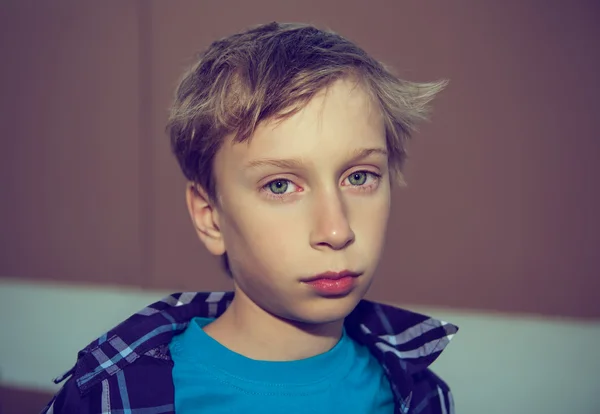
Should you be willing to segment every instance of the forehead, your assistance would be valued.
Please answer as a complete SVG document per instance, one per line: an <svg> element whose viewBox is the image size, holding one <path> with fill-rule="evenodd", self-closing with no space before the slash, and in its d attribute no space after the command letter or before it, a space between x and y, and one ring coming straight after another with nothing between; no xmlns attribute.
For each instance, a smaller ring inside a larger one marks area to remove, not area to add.
<svg viewBox="0 0 600 414"><path fill-rule="evenodd" d="M311 159L324 158L366 147L376 147L385 148L385 129L382 112L379 106L361 83L351 79L340 79L315 95L307 105L290 117L280 120L267 121L259 125L248 142L237 144L228 143L224 152L241 163L261 157L282 158L294 157Z"/></svg>

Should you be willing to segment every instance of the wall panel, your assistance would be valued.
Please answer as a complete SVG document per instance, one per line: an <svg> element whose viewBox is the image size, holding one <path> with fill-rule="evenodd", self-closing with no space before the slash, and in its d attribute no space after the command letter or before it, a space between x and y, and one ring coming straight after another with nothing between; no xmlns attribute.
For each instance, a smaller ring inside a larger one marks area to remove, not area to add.
<svg viewBox="0 0 600 414"><path fill-rule="evenodd" d="M10 1L3 3L0 15L0 48L2 52L0 108L0 185L1 191L0 275L41 279L57 279L82 282L136 284L140 271L139 194L138 33L137 2L64 2Z"/></svg>

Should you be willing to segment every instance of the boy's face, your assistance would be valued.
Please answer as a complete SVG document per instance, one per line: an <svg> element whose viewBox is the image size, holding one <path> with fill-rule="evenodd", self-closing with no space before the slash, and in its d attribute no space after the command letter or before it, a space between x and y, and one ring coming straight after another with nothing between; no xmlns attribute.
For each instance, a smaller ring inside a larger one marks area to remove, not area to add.
<svg viewBox="0 0 600 414"><path fill-rule="evenodd" d="M390 184L385 132L382 116L377 106L357 83L349 80L340 80L318 95L303 109L280 123L267 122L260 125L249 142L239 143L226 142L215 157L214 170L220 203L211 214L218 230L217 237L202 239L212 253L227 251L238 295L270 313L282 318L304 323L323 323L337 321L347 316L366 292L370 284L382 250L390 206ZM346 291L332 293L307 283L307 279L328 271L339 272L344 270L358 273Z"/></svg>

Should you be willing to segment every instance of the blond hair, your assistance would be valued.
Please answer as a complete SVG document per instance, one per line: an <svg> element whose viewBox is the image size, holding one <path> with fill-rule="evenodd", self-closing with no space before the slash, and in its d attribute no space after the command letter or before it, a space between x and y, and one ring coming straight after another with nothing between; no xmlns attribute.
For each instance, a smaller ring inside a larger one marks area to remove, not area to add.
<svg viewBox="0 0 600 414"><path fill-rule="evenodd" d="M272 22L225 38L213 43L185 73L177 90L167 127L172 149L186 178L202 187L212 201L216 201L215 181L212 173L213 161L226 136L233 134L235 143L248 140L259 123L272 119L285 119L304 107L315 94L342 77L353 76L362 83L380 106L385 122L390 167L396 178L401 178L402 169L406 156L406 143L418 122L428 118L428 105L438 92L444 88L447 82L416 83L398 79L381 63L372 58L359 47L337 34L308 25Z"/></svg>
<svg viewBox="0 0 600 414"><path fill-rule="evenodd" d="M217 192L213 171L213 159L227 136L232 135L235 143L249 140L257 126L265 120L282 120L302 109L313 96L340 78L352 77L361 82L381 110L385 123L389 165L393 176L402 183L402 169L406 156L406 143L418 122L427 119L428 105L438 92L445 87L446 81L419 83L402 80L395 76L380 62L372 58L355 44L335 33L304 24L278 23L274 22L249 29L214 42L185 73L177 90L167 127L172 149L186 178L203 188L213 203L218 203ZM225 266L228 271L226 254Z"/></svg>

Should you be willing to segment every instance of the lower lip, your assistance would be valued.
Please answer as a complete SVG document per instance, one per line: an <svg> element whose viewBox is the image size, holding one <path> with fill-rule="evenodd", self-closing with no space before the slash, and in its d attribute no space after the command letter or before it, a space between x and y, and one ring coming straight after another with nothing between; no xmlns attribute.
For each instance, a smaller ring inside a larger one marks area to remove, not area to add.
<svg viewBox="0 0 600 414"><path fill-rule="evenodd" d="M323 295L343 295L349 293L353 289L355 282L355 278L350 276L346 276L338 279L319 279L312 281L306 283L319 293Z"/></svg>

